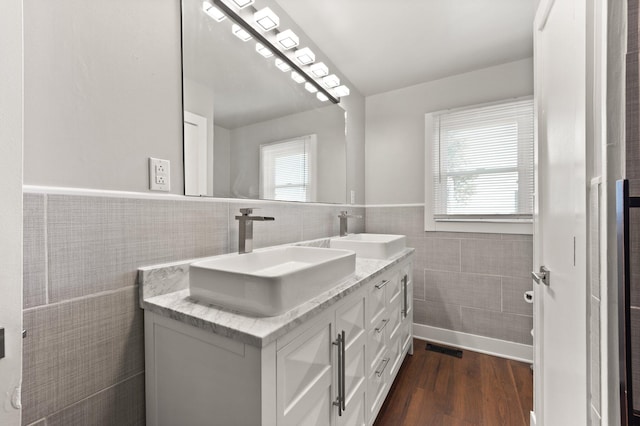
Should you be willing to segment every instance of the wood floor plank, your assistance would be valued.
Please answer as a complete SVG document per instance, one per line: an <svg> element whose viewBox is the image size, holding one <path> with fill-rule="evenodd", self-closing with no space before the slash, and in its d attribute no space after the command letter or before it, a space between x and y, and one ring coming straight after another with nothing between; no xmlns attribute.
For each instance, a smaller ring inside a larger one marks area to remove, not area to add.
<svg viewBox="0 0 640 426"><path fill-rule="evenodd" d="M527 364L464 350L463 359L425 350L425 343L419 340L414 340L415 354L406 358L375 422L376 426L418 425L425 426L441 426L445 425L458 426L515 426L528 425L529 415L532 405L532 376Z"/></svg>

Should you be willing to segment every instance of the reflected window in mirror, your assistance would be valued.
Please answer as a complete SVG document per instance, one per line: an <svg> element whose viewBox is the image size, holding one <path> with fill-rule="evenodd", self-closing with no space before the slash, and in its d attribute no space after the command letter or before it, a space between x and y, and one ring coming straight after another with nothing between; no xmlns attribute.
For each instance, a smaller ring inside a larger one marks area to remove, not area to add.
<svg viewBox="0 0 640 426"><path fill-rule="evenodd" d="M313 134L285 141L260 145L260 198L283 201L316 202L317 184L316 170L317 158L317 136Z"/></svg>

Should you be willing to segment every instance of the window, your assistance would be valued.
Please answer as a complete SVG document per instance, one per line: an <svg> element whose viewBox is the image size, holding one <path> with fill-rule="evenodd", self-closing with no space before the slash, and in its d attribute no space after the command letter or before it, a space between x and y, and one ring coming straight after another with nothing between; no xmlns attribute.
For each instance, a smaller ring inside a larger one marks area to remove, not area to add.
<svg viewBox="0 0 640 426"><path fill-rule="evenodd" d="M427 181L429 197L425 199L431 203L429 220L437 222L531 222L533 210L533 100L528 98L513 101L430 114L426 117L428 174Z"/></svg>
<svg viewBox="0 0 640 426"><path fill-rule="evenodd" d="M260 145L260 198L267 199L289 201L316 201L316 193L315 165L316 159L316 135L309 135L290 140Z"/></svg>

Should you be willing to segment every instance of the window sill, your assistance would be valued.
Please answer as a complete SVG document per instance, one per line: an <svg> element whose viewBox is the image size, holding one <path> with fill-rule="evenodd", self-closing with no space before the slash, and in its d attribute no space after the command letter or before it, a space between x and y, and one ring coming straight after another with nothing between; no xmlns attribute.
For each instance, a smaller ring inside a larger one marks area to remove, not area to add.
<svg viewBox="0 0 640 426"><path fill-rule="evenodd" d="M441 219L435 220L429 215L425 215L425 231L453 232L486 233L517 234L533 234L533 221L529 219L514 219L510 220L506 219L499 219L475 220L471 219L467 220L463 219Z"/></svg>

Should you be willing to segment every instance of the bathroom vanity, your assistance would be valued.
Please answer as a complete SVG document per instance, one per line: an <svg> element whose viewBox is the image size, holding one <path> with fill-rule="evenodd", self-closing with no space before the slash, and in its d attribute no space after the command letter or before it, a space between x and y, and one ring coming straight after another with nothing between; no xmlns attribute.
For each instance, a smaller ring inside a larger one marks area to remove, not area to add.
<svg viewBox="0 0 640 426"><path fill-rule="evenodd" d="M141 304L145 311L146 386L147 425L189 425L369 425L373 423L407 353L412 353L412 249L406 248L388 259L355 258L355 273L321 294L278 316L258 316L225 310L192 298L188 286L189 262L160 265L140 269Z"/></svg>

